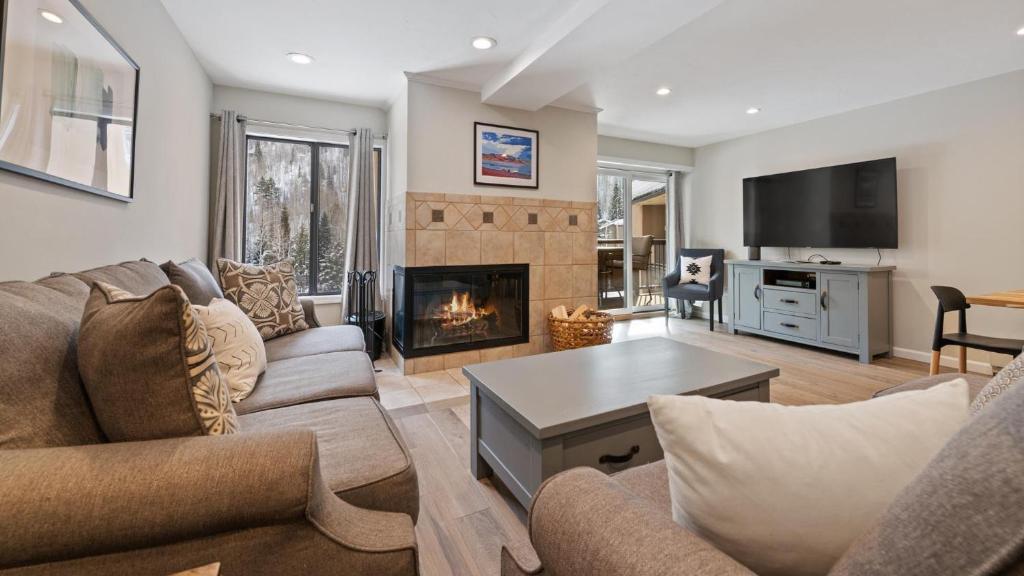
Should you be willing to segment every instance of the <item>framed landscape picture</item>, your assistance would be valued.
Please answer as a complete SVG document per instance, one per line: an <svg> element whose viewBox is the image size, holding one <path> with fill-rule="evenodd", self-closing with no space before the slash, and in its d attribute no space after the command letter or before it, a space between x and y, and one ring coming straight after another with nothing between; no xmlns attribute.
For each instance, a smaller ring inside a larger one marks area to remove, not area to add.
<svg viewBox="0 0 1024 576"><path fill-rule="evenodd" d="M3 40L0 48L0 168L76 189L124 201L133 200L133 174L139 67L76 0L3 0Z"/></svg>
<svg viewBox="0 0 1024 576"><path fill-rule="evenodd" d="M539 184L538 131L475 122L474 126L475 160L474 183L480 185L488 185L530 188L537 189Z"/></svg>

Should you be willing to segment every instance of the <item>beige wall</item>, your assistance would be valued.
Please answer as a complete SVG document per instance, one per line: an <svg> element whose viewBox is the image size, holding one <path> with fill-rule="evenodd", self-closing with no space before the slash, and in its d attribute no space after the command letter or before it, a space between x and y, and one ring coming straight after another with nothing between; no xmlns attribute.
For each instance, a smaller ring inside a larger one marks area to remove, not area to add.
<svg viewBox="0 0 1024 576"><path fill-rule="evenodd" d="M577 201L593 201L597 153L596 115L551 107L531 112L481 104L479 93L409 81L408 86L408 191L531 197ZM473 182L474 163L473 132L476 121L536 130L540 132L539 155L539 186L538 190L488 186L475 186Z"/></svg>
<svg viewBox="0 0 1024 576"><path fill-rule="evenodd" d="M746 257L742 242L742 178L840 163L895 156L898 166L900 249L883 251L882 263L895 265L895 344L900 355L918 358L930 348L936 302L928 286L947 283L970 293L1024 288L1024 232L1021 224L1024 213L1024 70L1005 75L700 148L696 152L696 168L687 198L686 227L689 246L726 248L730 257ZM970 311L970 330L985 334L1021 338L1024 333L1024 311L976 307ZM814 250L846 262L875 263L875 250L827 250ZM786 250L769 249L762 252L763 259L784 259ZM989 355L971 352L974 361L987 362ZM793 250L793 257L811 255L809 250Z"/></svg>
<svg viewBox="0 0 1024 576"><path fill-rule="evenodd" d="M694 149L686 147L675 146L600 135L598 139L598 155L600 159L637 161L662 166L668 165L676 169L683 166L692 167L694 163Z"/></svg>
<svg viewBox="0 0 1024 576"><path fill-rule="evenodd" d="M159 0L83 0L84 5L141 67L135 167L135 202L125 203L0 171L0 196L4 203L0 215L0 280L31 279L56 271L70 271L141 257L157 260L206 255L209 133L208 117L212 88L209 80Z"/></svg>
<svg viewBox="0 0 1024 576"><path fill-rule="evenodd" d="M225 109L233 110L256 119L343 130L359 128L372 128L375 134L384 134L387 128L386 112L382 109L333 101L258 91L218 85L213 87L212 112L218 112ZM253 125L253 129L272 131L274 129ZM277 129L283 134L287 131Z"/></svg>

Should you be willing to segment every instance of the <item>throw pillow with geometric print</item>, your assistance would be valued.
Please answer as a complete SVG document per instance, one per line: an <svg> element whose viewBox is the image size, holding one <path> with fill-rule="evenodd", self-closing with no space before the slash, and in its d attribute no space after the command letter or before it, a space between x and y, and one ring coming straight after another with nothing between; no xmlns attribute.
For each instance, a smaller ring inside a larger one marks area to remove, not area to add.
<svg viewBox="0 0 1024 576"><path fill-rule="evenodd" d="M688 284L693 283L705 285L709 284L712 272L711 270L712 256L693 258L685 256L681 256L680 265L680 277L679 284Z"/></svg>
<svg viewBox="0 0 1024 576"><path fill-rule="evenodd" d="M309 328L299 300L295 281L293 260L287 259L274 264L259 266L220 258L217 262L220 284L226 298L240 308L252 321L264 341Z"/></svg>
<svg viewBox="0 0 1024 576"><path fill-rule="evenodd" d="M226 381L222 376L206 330L181 288L168 284L143 297L103 282L96 282L85 307L78 340L78 366L95 415L108 439L115 442L148 440L197 435L222 435L237 432L238 424Z"/></svg>

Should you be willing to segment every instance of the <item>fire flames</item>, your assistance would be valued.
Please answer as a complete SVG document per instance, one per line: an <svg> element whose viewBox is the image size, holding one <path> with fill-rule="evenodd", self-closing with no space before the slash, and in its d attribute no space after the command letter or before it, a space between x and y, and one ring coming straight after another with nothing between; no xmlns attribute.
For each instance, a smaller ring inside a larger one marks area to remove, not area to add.
<svg viewBox="0 0 1024 576"><path fill-rule="evenodd" d="M496 311L487 306L477 307L472 300L469 293L453 291L449 302L440 306L435 318L440 321L441 329L446 332L471 333L481 333L486 332L489 322L495 318Z"/></svg>

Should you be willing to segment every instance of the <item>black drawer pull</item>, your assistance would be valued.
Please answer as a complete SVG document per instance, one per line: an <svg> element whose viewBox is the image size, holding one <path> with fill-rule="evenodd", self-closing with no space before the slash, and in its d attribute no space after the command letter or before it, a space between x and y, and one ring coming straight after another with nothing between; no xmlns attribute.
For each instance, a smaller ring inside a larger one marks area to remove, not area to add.
<svg viewBox="0 0 1024 576"><path fill-rule="evenodd" d="M784 327L795 329L800 327L798 325L790 323L781 323L780 325Z"/></svg>
<svg viewBox="0 0 1024 576"><path fill-rule="evenodd" d="M598 462L601 464L609 463L614 464L620 464L628 462L638 453L640 449L638 445L634 445L629 449L628 453L621 455L615 455L607 454L600 456Z"/></svg>
<svg viewBox="0 0 1024 576"><path fill-rule="evenodd" d="M800 303L796 300L790 299L781 299L780 302L788 304L796 304Z"/></svg>

